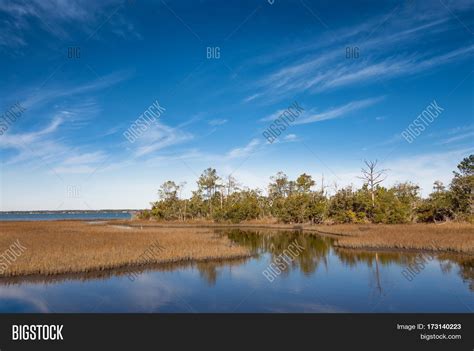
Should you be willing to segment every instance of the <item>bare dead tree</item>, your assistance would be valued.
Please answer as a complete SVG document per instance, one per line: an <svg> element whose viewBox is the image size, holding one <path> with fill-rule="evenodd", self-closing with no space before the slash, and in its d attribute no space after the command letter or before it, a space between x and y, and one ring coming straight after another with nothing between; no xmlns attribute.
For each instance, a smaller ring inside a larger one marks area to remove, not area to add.
<svg viewBox="0 0 474 351"><path fill-rule="evenodd" d="M337 181L333 181L333 185L335 193L339 192L338 191L338 185Z"/></svg>
<svg viewBox="0 0 474 351"><path fill-rule="evenodd" d="M187 183L187 182L184 181L179 183L179 198L181 201L182 197L182 192L184 188ZM184 209L183 213L181 209L180 209L182 220L185 221L186 215L186 210L187 202L185 199L184 204Z"/></svg>
<svg viewBox="0 0 474 351"><path fill-rule="evenodd" d="M224 196L224 189L226 188L225 184L219 183L216 185L216 189L219 191L220 201L220 208L222 211L223 206Z"/></svg>
<svg viewBox="0 0 474 351"><path fill-rule="evenodd" d="M326 196L326 188L330 187L326 185L325 186L324 179L325 181L324 177L324 174L322 174L321 179L321 189L320 191L323 196Z"/></svg>
<svg viewBox="0 0 474 351"><path fill-rule="evenodd" d="M226 185L225 185L227 193L226 197L230 196L234 191L240 190L239 189L240 184L237 181L232 175L228 175L226 179Z"/></svg>
<svg viewBox="0 0 474 351"><path fill-rule="evenodd" d="M370 161L364 160L366 167L361 169L362 175L357 178L364 180L364 181L368 186L371 195L372 205L374 208L375 204L375 190L376 186L383 182L387 177L386 175L387 169L377 169L378 160Z"/></svg>

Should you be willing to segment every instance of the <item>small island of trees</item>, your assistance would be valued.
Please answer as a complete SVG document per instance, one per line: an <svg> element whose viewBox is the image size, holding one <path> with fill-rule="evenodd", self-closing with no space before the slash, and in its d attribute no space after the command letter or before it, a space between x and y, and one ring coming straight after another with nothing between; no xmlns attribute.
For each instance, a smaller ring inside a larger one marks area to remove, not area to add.
<svg viewBox="0 0 474 351"><path fill-rule="evenodd" d="M261 189L251 189L242 186L230 175L224 178L220 177L215 169L209 168L204 171L197 181L197 188L189 199L183 199L180 195L185 184L169 180L162 184L158 192L159 200L151 204L151 210L140 211L137 218L164 221L184 221L203 220L234 223L251 220L274 221L285 223L309 223L313 224L330 223L375 223L394 224L420 222L465 221L473 222L474 204L474 155L470 155L460 162L448 187L439 181L434 181L433 192L426 198L420 197L420 187L409 182L398 183L391 187L382 186L386 176L386 170L379 169L376 161L366 161L360 178L363 179L363 186L357 189L353 186L336 189L332 196L328 194L323 184L318 187L312 176L304 173L292 181L282 171L271 177L266 194Z"/></svg>

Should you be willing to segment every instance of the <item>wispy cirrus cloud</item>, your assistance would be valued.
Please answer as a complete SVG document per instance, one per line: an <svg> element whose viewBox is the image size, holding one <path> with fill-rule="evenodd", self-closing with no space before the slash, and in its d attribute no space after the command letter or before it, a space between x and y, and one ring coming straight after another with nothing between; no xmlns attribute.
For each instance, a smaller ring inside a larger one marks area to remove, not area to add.
<svg viewBox="0 0 474 351"><path fill-rule="evenodd" d="M450 144L461 141L472 140L474 137L474 126L469 126L465 127L461 127L451 131L447 134L451 136L442 140L441 143L442 145Z"/></svg>
<svg viewBox="0 0 474 351"><path fill-rule="evenodd" d="M8 156L3 157L6 164L33 163L40 164L45 162L52 167L57 167L57 173L62 172L74 173L72 164L64 161L82 154L81 145L72 139L66 140L63 135L66 130L79 129L86 126L90 119L94 118L101 110L94 98L90 97L89 93L97 93L128 78L131 73L122 71L113 73L94 80L75 85L71 83L57 84L53 87L37 90L30 88L25 89L21 92L16 92L15 96L25 96L21 104L26 107L27 113L19 120L20 125L15 125L0 138L0 149L9 150ZM35 130L16 132L17 129L27 125ZM80 164L80 173L85 173L86 169L84 164ZM70 102L77 97L79 102ZM63 134L58 133L61 127Z"/></svg>
<svg viewBox="0 0 474 351"><path fill-rule="evenodd" d="M53 135L64 122L64 115L61 114L54 117L46 127L34 131L26 132L12 133L10 130L0 137L0 149L9 150L13 150L14 154L11 156L3 160L6 164L14 164L22 162L31 161L39 162L51 159L61 154L65 151L66 147L55 141Z"/></svg>
<svg viewBox="0 0 474 351"><path fill-rule="evenodd" d="M140 37L132 23L128 22L122 13L124 2L120 0L91 1L85 0L72 0L68 1L56 0L33 0L27 1L11 0L0 2L0 15L4 15L5 19L0 22L0 46L19 48L27 45L27 34L39 28L57 38L64 39L71 39L70 28L73 27L91 37L96 35L99 29L106 21L109 25L111 32L123 37L128 33L136 37Z"/></svg>
<svg viewBox="0 0 474 351"><path fill-rule="evenodd" d="M273 113L272 113L265 117L260 119L259 121L262 122L266 122L273 121L277 118L284 112L285 112L285 109L280 109Z"/></svg>
<svg viewBox="0 0 474 351"><path fill-rule="evenodd" d="M203 151L196 148L178 153L174 152L166 154L164 152L160 155L149 158L148 161L152 163L157 162L182 160L191 161L204 161L214 163L225 163L245 158L257 152L264 144L258 139L254 138L245 144L241 146L234 147L226 151L218 153Z"/></svg>
<svg viewBox="0 0 474 351"><path fill-rule="evenodd" d="M84 167L87 165L93 165L105 158L105 153L93 151L81 151L90 147L83 147L64 137L67 131L88 126L87 123L83 125L95 110L95 106L86 103L68 109L59 111L42 126L33 127L33 130L27 131L16 131L15 125L0 137L0 150L4 150L8 152L2 154L2 162L10 165L17 164L33 164L40 165L47 163L48 166L56 169L58 173L75 173L72 169L78 166Z"/></svg>
<svg viewBox="0 0 474 351"><path fill-rule="evenodd" d="M95 152L75 153L69 156L57 165L54 168L54 172L58 174L90 174L94 172L98 167L102 163L107 159L107 155L102 151L93 151Z"/></svg>
<svg viewBox="0 0 474 351"><path fill-rule="evenodd" d="M306 117L299 119L294 122L296 124L305 124L319 122L332 119L341 118L348 114L356 111L373 105L383 100L385 97L376 97L362 100L353 101L341 106L335 107L319 113L311 113Z"/></svg>
<svg viewBox="0 0 474 351"><path fill-rule="evenodd" d="M134 157L140 157L155 153L165 148L181 144L192 139L193 138L192 134L185 131L179 128L174 128L165 124L160 122L156 122L147 129L136 141L136 145L132 146L134 150Z"/></svg>
<svg viewBox="0 0 474 351"><path fill-rule="evenodd" d="M211 119L213 120L209 120L208 123L211 126L220 126L225 124L229 121L226 119Z"/></svg>
<svg viewBox="0 0 474 351"><path fill-rule="evenodd" d="M249 156L250 154L254 152L261 143L258 139L252 139L249 143L242 147L238 147L231 150L226 154L225 154L224 158L229 159L240 158Z"/></svg>
<svg viewBox="0 0 474 351"><path fill-rule="evenodd" d="M17 96L25 96L21 104L30 110L60 98L70 97L99 91L108 88L121 82L131 77L132 72L128 71L120 71L108 74L90 81L74 84L68 83L57 84L49 88L43 87L40 89L33 85L32 88L26 89L15 94Z"/></svg>
<svg viewBox="0 0 474 351"><path fill-rule="evenodd" d="M102 162L106 157L106 155L101 151L97 151L95 152L85 153L77 155L71 156L65 159L62 164L65 165L71 165L86 164Z"/></svg>
<svg viewBox="0 0 474 351"><path fill-rule="evenodd" d="M352 101L343 105L338 106L330 108L322 112L318 112L317 113L315 109L311 109L303 115L303 117L295 120L293 123L295 124L305 124L319 122L332 119L339 118L343 118L347 114L376 104L384 99L383 95L382 97L376 97L359 100ZM259 120L262 122L266 122L273 121L282 115L282 113L286 111L285 109L281 109Z"/></svg>
<svg viewBox="0 0 474 351"><path fill-rule="evenodd" d="M243 99L245 100L242 101L246 102L250 102L256 99L262 95L261 93L258 93L254 94Z"/></svg>
<svg viewBox="0 0 474 351"><path fill-rule="evenodd" d="M288 142L293 142L297 140L298 138L296 134L289 134L285 136L284 137L283 139Z"/></svg>
<svg viewBox="0 0 474 351"><path fill-rule="evenodd" d="M36 131L20 133L14 133L8 132L3 135L0 139L0 148L7 148L22 149L26 143L27 144L30 145L38 141L42 140L42 138L50 134L54 133L63 122L64 117L60 115L55 117L51 120L50 124L43 128Z"/></svg>
<svg viewBox="0 0 474 351"><path fill-rule="evenodd" d="M314 93L347 86L352 86L363 83L373 83L376 79L400 77L406 75L411 75L460 59L466 58L474 54L474 45L449 51L443 54L429 56L416 54L405 56L401 55L375 60L370 57L349 64L336 59L332 64L321 67L320 61L331 61L328 57L320 58L301 64L286 68L275 75L265 79L263 89L267 90L268 94L276 95L294 94L309 90Z"/></svg>
<svg viewBox="0 0 474 351"><path fill-rule="evenodd" d="M474 53L474 45L458 47L454 46L432 47L420 51L419 41L434 42L438 35L459 29L458 23L451 17L446 15L446 9L441 5L435 8L424 9L414 15L412 6L406 6L400 11L408 16L392 19L388 24L378 17L358 25L333 31L333 35L315 40L307 45L302 45L283 52L286 57L284 65L272 70L256 81L252 94L245 98L246 102L261 99L272 101L302 93L319 93L360 84L370 84L380 79L388 79L417 74L445 64L471 57ZM359 47L361 57L352 61L345 58L345 47ZM449 6L462 14L472 10L472 6L450 3ZM257 64L261 65L273 63L270 56ZM281 52L274 54L274 59L282 56Z"/></svg>

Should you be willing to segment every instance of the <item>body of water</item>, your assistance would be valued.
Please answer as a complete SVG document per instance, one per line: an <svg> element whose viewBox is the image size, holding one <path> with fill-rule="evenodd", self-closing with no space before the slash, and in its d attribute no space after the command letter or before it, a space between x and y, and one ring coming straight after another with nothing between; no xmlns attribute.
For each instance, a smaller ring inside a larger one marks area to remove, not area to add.
<svg viewBox="0 0 474 351"><path fill-rule="evenodd" d="M0 212L0 221L28 221L61 220L95 220L118 219L130 219L132 215L128 212L104 212L99 211L95 212L74 212L70 213L64 212L58 212L36 213L32 212L12 213Z"/></svg>
<svg viewBox="0 0 474 351"><path fill-rule="evenodd" d="M337 248L331 238L294 232L249 231L230 229L216 231L216 236L223 235L228 236L234 245L243 245L252 250L253 256L246 259L149 267L145 270L132 272L123 271L103 272L86 275L59 276L54 278L20 278L0 280L0 312L257 312L448 312L459 312L472 313L474 309L474 263L471 257L442 254L431 256L421 253L355 251ZM404 268L424 256L426 264L410 281L402 273ZM291 246L294 253L283 265L277 258ZM269 265L280 262L280 272L267 279Z"/></svg>

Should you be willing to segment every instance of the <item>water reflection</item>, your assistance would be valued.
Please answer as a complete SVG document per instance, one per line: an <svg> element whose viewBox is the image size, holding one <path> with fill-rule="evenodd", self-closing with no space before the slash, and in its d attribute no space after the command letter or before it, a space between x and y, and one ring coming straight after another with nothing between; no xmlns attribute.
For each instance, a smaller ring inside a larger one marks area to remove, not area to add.
<svg viewBox="0 0 474 351"><path fill-rule="evenodd" d="M217 231L222 235L226 235L234 242L250 248L254 254L260 254L269 253L272 260L279 256L295 240L305 248L295 259L289 269L298 269L307 275L313 274L321 263L327 269L329 253L334 253L341 263L349 267L355 267L363 263L373 270L378 290L381 290L380 266L398 265L405 266L414 263L419 253L415 252L388 250L383 251L347 249L332 246L336 239L313 234L308 234L301 231L271 231L267 230L253 231L245 231L238 229ZM474 291L474 259L463 255L442 253L440 254L432 254L440 264L442 272L448 274L455 268L465 282L469 284L470 291ZM284 274L288 274L288 270L284 270Z"/></svg>
<svg viewBox="0 0 474 351"><path fill-rule="evenodd" d="M462 279L464 283L468 284L470 290L474 292L474 259L459 256L454 260L453 258L446 255L440 255L439 257L441 269L443 273L448 274L454 270L458 270L458 273Z"/></svg>
<svg viewBox="0 0 474 351"><path fill-rule="evenodd" d="M257 231L244 231L237 229L233 229L229 231L222 231L221 233L228 236L235 243L248 247L255 254L269 254L271 260L273 261L285 251L291 244L296 242L304 248L295 258L283 271L282 275L288 275L291 270L299 270L303 273L308 276L315 272L315 271L321 263L327 268L327 258L334 239L327 237L312 235L306 235L299 231L277 231L279 232L265 230Z"/></svg>
<svg viewBox="0 0 474 351"><path fill-rule="evenodd" d="M406 266L414 261L419 253L415 252L383 251L368 251L338 248L334 246L335 238L294 231L220 229L215 231L215 236L227 236L234 245L241 245L251 249L251 258L192 263L188 262L119 269L91 273L45 277L35 276L0 279L0 311L7 312L238 312L396 312L401 311L424 312L468 312L473 308L474 276L474 262L472 257L442 253L433 255L434 259L410 283L400 274ZM304 248L289 263L275 281L269 283L262 274L263 270L286 250L295 241ZM138 275L136 281L130 281L127 277L132 272Z"/></svg>
<svg viewBox="0 0 474 351"><path fill-rule="evenodd" d="M92 280L107 280L116 277L124 278L128 279L131 274L136 275L141 275L152 272L171 272L182 269L197 269L203 280L210 286L216 283L220 268L236 266L244 264L250 258L239 258L226 260L194 262L189 261L158 264L149 264L137 267L124 267L98 271L79 273L63 274L49 275L51 276L36 275L0 278L0 285L19 285L24 283L43 284L54 284L71 281L80 281L84 282Z"/></svg>

